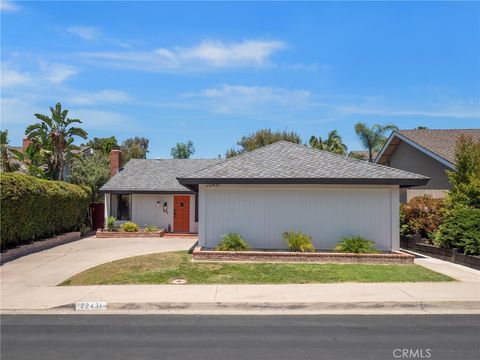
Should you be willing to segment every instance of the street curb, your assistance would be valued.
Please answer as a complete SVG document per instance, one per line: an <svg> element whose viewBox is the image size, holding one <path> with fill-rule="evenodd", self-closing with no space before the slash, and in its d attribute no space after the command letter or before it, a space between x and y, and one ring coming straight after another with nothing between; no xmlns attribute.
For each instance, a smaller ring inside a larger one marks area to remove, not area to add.
<svg viewBox="0 0 480 360"><path fill-rule="evenodd" d="M279 302L158 302L136 303L131 302L121 303L108 303L107 310L119 311L124 310L129 311L133 310L142 311L173 311L178 310L201 311L221 311L225 310L236 311L290 311L294 310L315 311L373 310L433 310L437 309L448 310L473 310L480 311L480 301L412 301L408 302L311 302L307 303L301 302L289 302L285 303ZM72 303L50 309L65 310L71 310L75 308L75 304Z"/></svg>

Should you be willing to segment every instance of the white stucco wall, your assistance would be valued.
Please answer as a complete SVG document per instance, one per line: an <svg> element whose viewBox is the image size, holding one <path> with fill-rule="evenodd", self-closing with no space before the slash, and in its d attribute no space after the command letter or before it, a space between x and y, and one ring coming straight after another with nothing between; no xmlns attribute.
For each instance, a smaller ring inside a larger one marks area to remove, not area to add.
<svg viewBox="0 0 480 360"><path fill-rule="evenodd" d="M160 228L168 229L168 225L170 224L173 232L174 230L175 232L173 214L174 198L174 194L132 194L132 206L131 213L132 221L138 224L142 227L146 225L154 225ZM198 228L197 224L195 221L195 199L194 195L184 195L190 197L190 232L197 232ZM107 206L105 207L107 216L112 213L110 210L110 196L108 193L105 198ZM167 214L163 210L163 206L164 202L167 202ZM119 226L123 221L117 221L115 226ZM156 204L158 200L160 204Z"/></svg>
<svg viewBox="0 0 480 360"><path fill-rule="evenodd" d="M201 184L199 195L199 246L213 247L218 243L222 235L229 232L238 232L255 248L272 248L276 249L287 248L281 236L284 231L301 231L310 235L317 249L332 249L342 236L361 235L376 242L376 247L383 250L398 249L399 245L399 186L332 186L310 185L220 185L213 187Z"/></svg>

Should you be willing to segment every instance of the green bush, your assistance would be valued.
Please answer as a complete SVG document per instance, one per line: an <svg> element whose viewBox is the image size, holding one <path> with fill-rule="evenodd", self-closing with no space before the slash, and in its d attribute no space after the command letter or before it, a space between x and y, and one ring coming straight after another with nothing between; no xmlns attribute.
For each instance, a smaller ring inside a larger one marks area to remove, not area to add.
<svg viewBox="0 0 480 360"><path fill-rule="evenodd" d="M450 210L445 214L443 223L440 226L435 237L435 243L440 246L448 248L460 248L465 254L476 255L480 255L480 209L476 208L458 208L456 209Z"/></svg>
<svg viewBox="0 0 480 360"><path fill-rule="evenodd" d="M289 247L290 251L311 252L316 251L311 241L311 237L308 235L301 232L284 232L283 237Z"/></svg>
<svg viewBox="0 0 480 360"><path fill-rule="evenodd" d="M112 216L111 216L107 218L106 223L106 229L109 231L113 231L115 230L115 226L116 218Z"/></svg>
<svg viewBox="0 0 480 360"><path fill-rule="evenodd" d="M11 173L0 173L0 194L1 212L0 225L2 249L52 236L56 234L79 229L85 221L91 194L89 188L60 181L43 180L27 175Z"/></svg>
<svg viewBox="0 0 480 360"><path fill-rule="evenodd" d="M333 250L338 252L353 253L379 253L380 251L375 248L374 245L375 243L373 241L366 239L361 236L351 236L349 237L343 237L341 241L337 243Z"/></svg>
<svg viewBox="0 0 480 360"><path fill-rule="evenodd" d="M222 240L215 249L221 251L246 251L251 249L248 243L242 238L240 234L236 233L228 233L222 236Z"/></svg>
<svg viewBox="0 0 480 360"><path fill-rule="evenodd" d="M120 228L121 230L127 232L138 232L140 228L139 225L133 222L126 222L122 224L121 223Z"/></svg>
<svg viewBox="0 0 480 360"><path fill-rule="evenodd" d="M157 231L157 227L154 225L149 225L145 227L145 231L148 232L153 232Z"/></svg>

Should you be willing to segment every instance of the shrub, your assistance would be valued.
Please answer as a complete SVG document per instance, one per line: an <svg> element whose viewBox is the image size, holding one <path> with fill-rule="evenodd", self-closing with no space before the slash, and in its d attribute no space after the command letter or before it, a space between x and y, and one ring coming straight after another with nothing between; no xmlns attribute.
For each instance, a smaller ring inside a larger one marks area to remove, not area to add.
<svg viewBox="0 0 480 360"><path fill-rule="evenodd" d="M13 247L18 244L37 240L80 228L85 221L91 194L89 188L60 181L52 181L39 179L28 175L11 173L1 173L0 178L0 192L1 214L0 224L1 240L1 248Z"/></svg>
<svg viewBox="0 0 480 360"><path fill-rule="evenodd" d="M417 196L413 198L407 203L401 205L400 213L401 215L401 233L404 235L412 235L418 233L423 237L432 237L437 230L442 220L442 212L444 207L444 203L443 199L434 198L430 195L424 195L422 196Z"/></svg>
<svg viewBox="0 0 480 360"><path fill-rule="evenodd" d="M139 225L133 222L126 222L122 224L121 223L120 228L121 230L127 232L138 232L140 228Z"/></svg>
<svg viewBox="0 0 480 360"><path fill-rule="evenodd" d="M316 251L311 241L311 237L308 235L301 232L284 232L283 237L289 247L290 251L311 252Z"/></svg>
<svg viewBox="0 0 480 360"><path fill-rule="evenodd" d="M222 236L222 240L215 249L221 251L244 251L249 250L251 249L248 243L242 238L240 234L236 233L228 233Z"/></svg>
<svg viewBox="0 0 480 360"><path fill-rule="evenodd" d="M374 247L374 243L373 241L366 239L361 236L352 236L348 237L343 237L341 241L337 243L333 250L338 252L355 253L376 253L381 252Z"/></svg>
<svg viewBox="0 0 480 360"><path fill-rule="evenodd" d="M157 227L154 225L150 225L146 226L144 230L147 232L153 232L157 231Z"/></svg>
<svg viewBox="0 0 480 360"><path fill-rule="evenodd" d="M444 221L440 226L435 238L435 243L440 246L448 248L460 248L465 254L476 255L480 255L480 209L474 208L458 208L456 209L450 210L445 214Z"/></svg>
<svg viewBox="0 0 480 360"><path fill-rule="evenodd" d="M115 226L116 218L112 216L111 216L107 218L106 223L106 229L109 231L113 231L115 230Z"/></svg>

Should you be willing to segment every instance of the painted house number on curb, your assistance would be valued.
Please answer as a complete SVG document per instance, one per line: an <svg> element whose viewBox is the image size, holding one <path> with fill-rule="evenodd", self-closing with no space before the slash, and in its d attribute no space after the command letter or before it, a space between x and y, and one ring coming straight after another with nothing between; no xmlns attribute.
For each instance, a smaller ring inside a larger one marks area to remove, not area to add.
<svg viewBox="0 0 480 360"><path fill-rule="evenodd" d="M76 303L75 304L75 310L77 311L106 310L107 308L107 302L78 302Z"/></svg>

